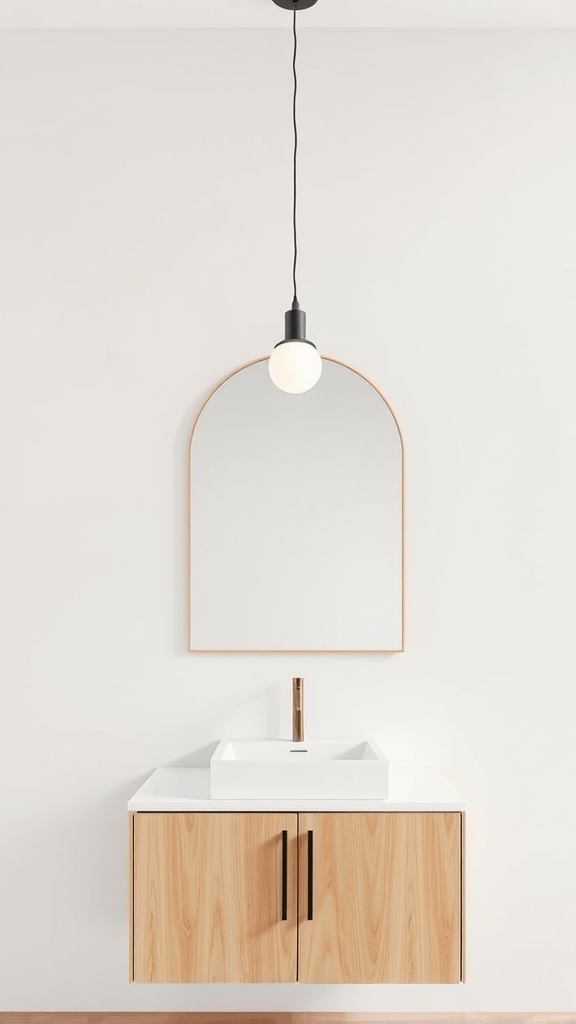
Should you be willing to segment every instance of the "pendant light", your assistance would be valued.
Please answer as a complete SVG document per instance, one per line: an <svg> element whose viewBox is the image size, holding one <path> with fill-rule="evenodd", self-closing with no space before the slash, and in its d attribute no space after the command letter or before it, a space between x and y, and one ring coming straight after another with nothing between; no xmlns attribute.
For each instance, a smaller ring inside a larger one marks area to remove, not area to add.
<svg viewBox="0 0 576 1024"><path fill-rule="evenodd" d="M293 271L293 295L292 308L285 313L285 338L275 345L269 360L269 374L274 384L283 391L294 394L304 393L312 388L320 378L322 370L322 361L315 345L306 338L306 314L300 307L298 302L296 277L298 250L297 239L297 169L298 137L296 111L297 89L298 85L296 68L297 48L297 32L296 17L297 11L309 8L315 4L317 0L272 0L276 5L284 9L293 11L293 73L294 81L293 104L294 147L293 164L293 230L294 248Z"/></svg>

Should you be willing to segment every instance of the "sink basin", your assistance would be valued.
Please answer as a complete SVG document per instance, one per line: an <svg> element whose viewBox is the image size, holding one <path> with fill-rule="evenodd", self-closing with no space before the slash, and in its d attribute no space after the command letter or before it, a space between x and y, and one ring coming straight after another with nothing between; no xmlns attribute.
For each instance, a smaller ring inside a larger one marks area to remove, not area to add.
<svg viewBox="0 0 576 1024"><path fill-rule="evenodd" d="M314 740L307 742L293 742L289 740L221 740L211 758L210 767L211 798L216 799L236 798L273 799L341 799L388 798L388 761L371 739L351 740Z"/></svg>

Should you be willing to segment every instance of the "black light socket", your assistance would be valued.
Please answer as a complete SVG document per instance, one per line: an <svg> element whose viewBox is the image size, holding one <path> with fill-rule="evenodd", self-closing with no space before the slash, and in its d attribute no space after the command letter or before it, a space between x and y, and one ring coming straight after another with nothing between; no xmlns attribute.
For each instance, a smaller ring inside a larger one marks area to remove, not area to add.
<svg viewBox="0 0 576 1024"><path fill-rule="evenodd" d="M292 308L285 313L285 340L306 340L306 313L300 309L298 303L293 303Z"/></svg>
<svg viewBox="0 0 576 1024"><path fill-rule="evenodd" d="M313 342L309 341L305 336L306 332L306 313L300 308L296 299L293 303L292 308L285 313L285 338L274 346L274 348L291 341L299 341L310 345L316 348Z"/></svg>

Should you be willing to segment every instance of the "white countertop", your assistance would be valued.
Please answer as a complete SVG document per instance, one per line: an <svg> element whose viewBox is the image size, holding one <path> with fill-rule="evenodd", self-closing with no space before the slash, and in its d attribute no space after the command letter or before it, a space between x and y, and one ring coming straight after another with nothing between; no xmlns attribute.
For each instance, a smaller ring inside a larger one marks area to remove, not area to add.
<svg viewBox="0 0 576 1024"><path fill-rule="evenodd" d="M156 769L128 802L128 810L135 812L219 812L234 811L245 812L308 811L325 812L348 811L380 812L391 811L465 811L465 801L456 788L434 768L419 766L398 766L390 765L389 799L350 800L302 799L294 800L210 799L210 767L165 767Z"/></svg>

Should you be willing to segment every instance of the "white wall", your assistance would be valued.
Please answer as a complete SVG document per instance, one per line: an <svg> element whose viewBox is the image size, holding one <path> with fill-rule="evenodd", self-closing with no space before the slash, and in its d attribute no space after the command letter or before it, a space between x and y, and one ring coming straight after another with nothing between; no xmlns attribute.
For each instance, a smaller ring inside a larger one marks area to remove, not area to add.
<svg viewBox="0 0 576 1024"><path fill-rule="evenodd" d="M186 653L185 481L188 426L211 386L232 367L267 352L281 332L290 293L290 39L283 31L0 34L0 281L1 735L0 1010L571 1010L576 1007L574 674L576 270L576 34L569 32L302 32L301 49L301 298L312 335L326 353L357 365L384 390L400 418L407 446L408 653L390 657L192 656ZM458 987L140 987L127 985L126 799L155 766L190 756L223 734L264 736L289 730L290 676L305 675L309 734L371 731L395 760L438 764L468 797L468 983Z"/></svg>

